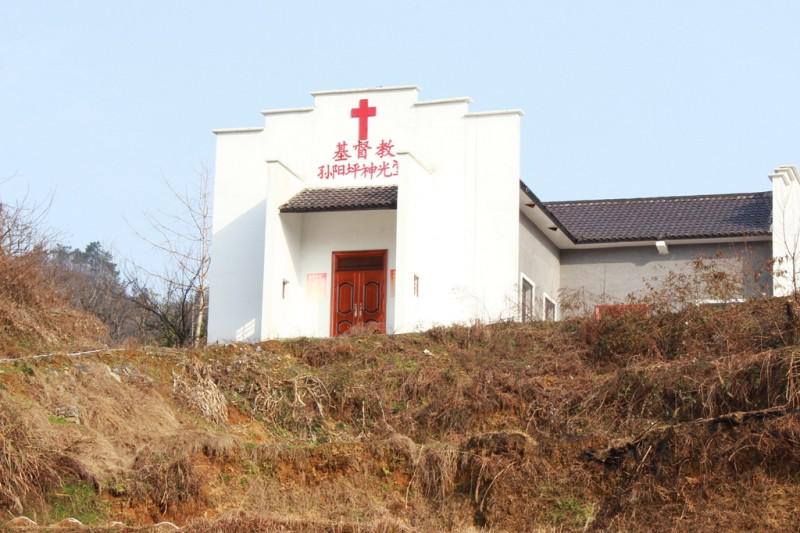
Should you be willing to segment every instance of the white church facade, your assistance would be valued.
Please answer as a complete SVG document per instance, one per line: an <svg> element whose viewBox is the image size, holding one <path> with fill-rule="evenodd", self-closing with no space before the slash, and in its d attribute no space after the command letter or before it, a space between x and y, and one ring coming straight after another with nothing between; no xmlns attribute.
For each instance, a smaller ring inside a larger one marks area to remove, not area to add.
<svg viewBox="0 0 800 533"><path fill-rule="evenodd" d="M273 338L339 335L359 326L394 334L440 325L508 319L559 319L559 294L578 288L605 301L619 300L644 288L647 278L667 269L683 269L698 255L729 254L743 271L770 268L773 258L798 257L790 241L799 230L800 176L793 167L781 167L772 175L773 191L743 194L542 203L520 178L520 110L471 112L469 97L420 102L416 86L316 92L312 107L263 111L264 127L214 130L217 137L208 341L254 341ZM749 283L744 290L754 293L786 292L788 287L769 277ZM782 234L771 227L780 216Z"/></svg>

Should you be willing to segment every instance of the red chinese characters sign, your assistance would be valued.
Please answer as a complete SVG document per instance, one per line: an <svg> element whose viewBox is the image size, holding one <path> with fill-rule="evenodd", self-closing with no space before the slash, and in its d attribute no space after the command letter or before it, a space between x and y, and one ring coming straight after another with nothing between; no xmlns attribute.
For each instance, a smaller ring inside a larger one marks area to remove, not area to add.
<svg viewBox="0 0 800 533"><path fill-rule="evenodd" d="M395 148L392 139L381 139L375 147L370 144L368 132L368 119L377 115L377 107L370 107L367 99L361 99L358 107L351 109L351 118L357 118L359 122L358 131L358 141L349 144L346 140L336 143L336 148L332 152L332 162L318 167L318 179L333 179L351 176L355 179L362 178L366 179L389 178L399 175L399 163L394 152Z"/></svg>

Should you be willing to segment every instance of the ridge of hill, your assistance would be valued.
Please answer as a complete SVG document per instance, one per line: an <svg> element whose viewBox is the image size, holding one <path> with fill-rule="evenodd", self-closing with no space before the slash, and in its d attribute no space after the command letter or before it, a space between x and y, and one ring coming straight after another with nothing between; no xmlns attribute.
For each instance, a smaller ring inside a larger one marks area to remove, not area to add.
<svg viewBox="0 0 800 533"><path fill-rule="evenodd" d="M188 531L523 531L763 529L792 530L800 518L800 330L792 301L767 299L721 308L702 306L651 316L641 313L549 323L506 323L438 328L423 333L273 341L253 345L229 344L194 350L135 347L77 357L56 357L0 363L0 509L7 518L24 515L44 526L71 517L100 530L117 521L134 528L170 521Z"/></svg>

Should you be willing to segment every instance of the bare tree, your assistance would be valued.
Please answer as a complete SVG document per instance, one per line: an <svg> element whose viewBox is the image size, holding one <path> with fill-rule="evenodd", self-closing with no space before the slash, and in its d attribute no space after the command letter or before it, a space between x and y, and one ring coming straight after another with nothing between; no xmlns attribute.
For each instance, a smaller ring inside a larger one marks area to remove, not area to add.
<svg viewBox="0 0 800 533"><path fill-rule="evenodd" d="M43 249L55 236L46 228L45 219L52 204L52 195L43 203L34 203L27 194L23 198L12 203L0 199L0 255L22 255L38 249ZM0 186L11 180L14 176L0 179Z"/></svg>
<svg viewBox="0 0 800 533"><path fill-rule="evenodd" d="M151 316L130 300L127 285L121 277L112 253L99 242L95 241L88 244L84 249L74 248L59 244L49 250L48 275L60 292L69 300L73 307L92 313L99 318L108 328L111 339L116 342L137 337L144 341L151 341L153 332L158 330L157 325Z"/></svg>
<svg viewBox="0 0 800 533"><path fill-rule="evenodd" d="M211 215L210 196L210 174L204 169L199 172L196 188L179 191L169 184L166 185L179 205L178 214L161 212L145 215L155 238L147 237L137 232L140 237L165 256L166 264L160 272L150 270L140 265L134 265L127 274L132 300L155 317L163 328L166 342L183 345L201 346L206 335L206 316L208 308L208 275L210 262Z"/></svg>

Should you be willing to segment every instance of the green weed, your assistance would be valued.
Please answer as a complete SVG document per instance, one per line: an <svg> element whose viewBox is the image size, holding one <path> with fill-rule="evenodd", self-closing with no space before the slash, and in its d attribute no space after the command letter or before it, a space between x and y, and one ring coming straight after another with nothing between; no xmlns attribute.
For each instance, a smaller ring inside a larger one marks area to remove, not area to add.
<svg viewBox="0 0 800 533"><path fill-rule="evenodd" d="M64 483L58 488L48 494L47 501L49 509L46 520L51 523L57 522L69 517L75 518L84 524L88 525L106 520L108 513L108 505L99 499L92 485L83 481Z"/></svg>
<svg viewBox="0 0 800 533"><path fill-rule="evenodd" d="M548 521L553 524L573 528L583 527L592 521L595 511L594 503L585 503L581 501L573 496L568 496L556 499L548 514Z"/></svg>

